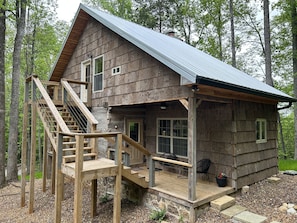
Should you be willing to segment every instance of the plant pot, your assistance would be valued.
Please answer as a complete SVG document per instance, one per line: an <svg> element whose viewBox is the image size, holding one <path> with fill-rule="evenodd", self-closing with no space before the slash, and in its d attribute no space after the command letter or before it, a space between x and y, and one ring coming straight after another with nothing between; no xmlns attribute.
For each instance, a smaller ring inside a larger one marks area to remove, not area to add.
<svg viewBox="0 0 297 223"><path fill-rule="evenodd" d="M220 178L216 177L216 181L219 187L225 187L227 184L227 177L224 177Z"/></svg>

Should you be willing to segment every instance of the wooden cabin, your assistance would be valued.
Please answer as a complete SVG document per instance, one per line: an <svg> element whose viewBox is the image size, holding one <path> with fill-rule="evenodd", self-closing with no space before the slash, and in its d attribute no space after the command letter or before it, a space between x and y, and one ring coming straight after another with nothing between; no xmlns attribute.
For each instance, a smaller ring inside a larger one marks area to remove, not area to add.
<svg viewBox="0 0 297 223"><path fill-rule="evenodd" d="M70 30L51 73L47 87L51 99L57 107L58 97L62 94L66 98L65 93L55 90L55 86L61 84L68 94L75 94L73 101L78 101L79 108L86 106L89 111L79 112L75 109L70 113L88 113L87 119L93 119L93 124L86 125L85 129L93 128L93 134L85 137L100 137L92 151L98 157L110 158L114 153L117 160L123 154L125 166L136 167L147 172L150 183L145 187L148 193L137 193L132 196L148 201L159 197L167 206L174 202L188 211L188 220L194 223L199 206L221 195L234 192L245 185L249 185L278 173L277 124L278 102L286 102L290 104L296 100L290 96L206 54L176 38L160 33L93 8L81 4L74 19ZM205 176L196 173L197 162L202 159L209 159L211 163L206 184L199 183ZM75 164L64 164L58 161L62 166L58 172L75 177L81 177L80 173L73 172ZM215 177L220 173L225 173L227 177L227 187L219 188L215 183ZM125 135L116 141L122 145L123 153L115 152L115 140L106 140L107 137L119 137L119 133ZM132 183L134 178L121 171L115 170L110 176L120 175ZM99 175L104 177L109 174L96 172L85 178L93 180ZM72 133L62 126L58 128L65 137L70 137ZM168 178L164 171L154 172L169 166L174 168L168 172L172 178ZM164 159L164 154L174 155L175 159ZM75 145L84 147L82 139ZM59 188L62 180L55 186ZM68 108L75 108L73 104ZM177 178L178 174L184 177ZM62 203L57 202L58 207ZM121 207L117 206L116 211ZM177 179L182 183L177 183Z"/></svg>

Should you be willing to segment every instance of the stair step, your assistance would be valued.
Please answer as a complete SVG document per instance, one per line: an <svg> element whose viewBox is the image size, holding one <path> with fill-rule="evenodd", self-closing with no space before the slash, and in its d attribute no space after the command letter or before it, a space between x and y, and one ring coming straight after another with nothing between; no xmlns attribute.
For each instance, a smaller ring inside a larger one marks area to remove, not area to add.
<svg viewBox="0 0 297 223"><path fill-rule="evenodd" d="M215 200L210 202L210 206L215 209L221 211L234 205L235 205L235 198L234 198L230 196L226 195L224 196L219 198Z"/></svg>
<svg viewBox="0 0 297 223"><path fill-rule="evenodd" d="M71 151L75 152L76 150L76 148L74 147L72 148L65 148L64 147L63 152L67 152ZM84 149L83 147L84 151L90 150L93 148L91 147L84 147Z"/></svg>
<svg viewBox="0 0 297 223"><path fill-rule="evenodd" d="M68 142L63 142L63 145L67 145L71 146L71 145L75 146L76 145L76 141L70 141ZM84 141L84 145L88 144L88 141Z"/></svg>
<svg viewBox="0 0 297 223"><path fill-rule="evenodd" d="M63 156L63 163L74 162L76 157L76 155L65 155L67 156ZM97 155L96 153L87 153L83 155L85 159L95 158Z"/></svg>

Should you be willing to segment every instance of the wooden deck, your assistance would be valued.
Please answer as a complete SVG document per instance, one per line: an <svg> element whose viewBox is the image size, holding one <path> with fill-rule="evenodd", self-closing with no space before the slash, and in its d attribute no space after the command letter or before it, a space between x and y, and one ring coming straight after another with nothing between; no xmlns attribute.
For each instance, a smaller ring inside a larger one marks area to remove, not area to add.
<svg viewBox="0 0 297 223"><path fill-rule="evenodd" d="M149 188L167 195L175 199L179 199L183 203L191 203L192 207L197 207L207 203L220 197L224 195L231 194L235 192L234 188L228 186L224 187L218 187L216 183L207 181L198 180L196 186L196 195L197 199L194 201L190 201L188 198L188 180L186 176L182 176L178 174L166 171L161 170L155 172L155 187ZM148 181L149 170L145 167L140 167L135 169L138 173L145 176Z"/></svg>
<svg viewBox="0 0 297 223"><path fill-rule="evenodd" d="M83 163L82 176L82 181L96 179L103 177L114 176L116 176L118 169L113 160L108 159L104 158L101 158L96 160L84 161ZM68 176L75 178L75 164L74 162L72 163L67 163L62 165L62 172Z"/></svg>

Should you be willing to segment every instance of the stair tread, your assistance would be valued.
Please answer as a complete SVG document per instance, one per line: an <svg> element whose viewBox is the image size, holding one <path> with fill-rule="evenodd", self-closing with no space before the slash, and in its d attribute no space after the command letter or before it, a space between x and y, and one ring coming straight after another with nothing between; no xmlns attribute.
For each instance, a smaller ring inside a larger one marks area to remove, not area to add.
<svg viewBox="0 0 297 223"><path fill-rule="evenodd" d="M86 153L82 155L85 157L90 156L95 156L98 154L94 153ZM74 157L75 159L76 155L66 155L62 157L65 158L73 158Z"/></svg>
<svg viewBox="0 0 297 223"><path fill-rule="evenodd" d="M72 148L64 148L63 151L74 151L77 149L74 147ZM84 147L84 150L88 150L92 149L92 147Z"/></svg>

